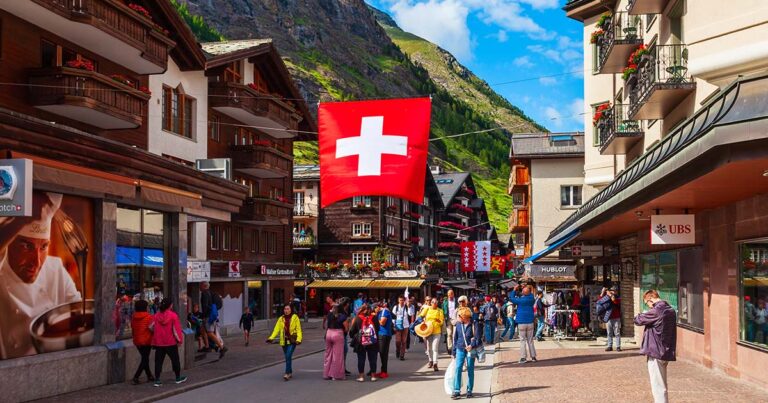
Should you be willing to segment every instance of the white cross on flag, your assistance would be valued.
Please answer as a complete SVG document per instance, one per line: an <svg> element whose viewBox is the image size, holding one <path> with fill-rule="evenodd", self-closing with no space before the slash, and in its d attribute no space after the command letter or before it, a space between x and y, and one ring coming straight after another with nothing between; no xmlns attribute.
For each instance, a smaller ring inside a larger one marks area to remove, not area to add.
<svg viewBox="0 0 768 403"><path fill-rule="evenodd" d="M475 271L482 272L489 272L491 267L491 241L477 241L475 242L463 242L460 244L462 256L462 272L471 272Z"/></svg>
<svg viewBox="0 0 768 403"><path fill-rule="evenodd" d="M347 102L320 103L318 114L321 191L321 207L355 196L392 196L418 203L423 202L426 161L428 149L431 103L429 98Z"/></svg>

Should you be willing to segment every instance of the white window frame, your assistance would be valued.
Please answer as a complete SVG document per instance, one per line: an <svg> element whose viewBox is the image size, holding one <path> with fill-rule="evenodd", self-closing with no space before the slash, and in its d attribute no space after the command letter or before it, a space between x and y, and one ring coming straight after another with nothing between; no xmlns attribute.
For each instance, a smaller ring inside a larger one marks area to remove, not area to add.
<svg viewBox="0 0 768 403"><path fill-rule="evenodd" d="M365 205L365 207L371 207L372 205L372 198L369 196L354 196L352 200L352 206L355 207L359 204L361 204L361 203Z"/></svg>
<svg viewBox="0 0 768 403"><path fill-rule="evenodd" d="M387 235L391 237L397 236L396 235L396 231L394 223L387 223Z"/></svg>
<svg viewBox="0 0 768 403"><path fill-rule="evenodd" d="M353 264L371 264L372 258L372 254L368 252L359 252L357 253L353 253L352 256L352 260Z"/></svg>
<svg viewBox="0 0 768 403"><path fill-rule="evenodd" d="M583 185L562 185L560 190L561 208L577 208L583 204ZM569 188L569 200L568 204L562 204L562 195L563 189L567 189L565 188ZM577 188L580 196L581 202L580 204L574 204L574 196L576 193L575 191Z"/></svg>
<svg viewBox="0 0 768 403"><path fill-rule="evenodd" d="M352 223L352 237L370 237L372 233L372 223Z"/></svg>

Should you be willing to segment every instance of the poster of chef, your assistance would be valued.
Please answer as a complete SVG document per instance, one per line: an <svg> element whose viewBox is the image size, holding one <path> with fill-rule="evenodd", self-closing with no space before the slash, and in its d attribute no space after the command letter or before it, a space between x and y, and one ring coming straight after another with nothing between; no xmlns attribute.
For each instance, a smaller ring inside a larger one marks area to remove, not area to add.
<svg viewBox="0 0 768 403"><path fill-rule="evenodd" d="M36 190L33 194L32 217L0 217L0 359L8 359L90 345L93 343L93 304L94 264L93 259L94 209L91 199Z"/></svg>

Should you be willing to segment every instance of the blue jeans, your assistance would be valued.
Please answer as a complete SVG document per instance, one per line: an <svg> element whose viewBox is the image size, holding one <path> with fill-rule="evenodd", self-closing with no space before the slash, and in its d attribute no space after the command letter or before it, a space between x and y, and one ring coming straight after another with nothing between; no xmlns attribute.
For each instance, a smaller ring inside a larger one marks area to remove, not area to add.
<svg viewBox="0 0 768 403"><path fill-rule="evenodd" d="M288 374L292 374L292 356L294 351L296 347L296 345L290 344L282 346L282 348L284 353L285 361L285 373Z"/></svg>
<svg viewBox="0 0 768 403"><path fill-rule="evenodd" d="M535 334L535 338L541 338L545 327L545 320L544 316L536 316L535 318L537 322L537 329Z"/></svg>
<svg viewBox="0 0 768 403"><path fill-rule="evenodd" d="M510 340L514 335L515 331L515 327L514 318L508 317L504 317L504 324L505 326L504 330L500 336L503 339L508 332L510 333L509 336Z"/></svg>
<svg viewBox="0 0 768 403"><path fill-rule="evenodd" d="M485 342L491 344L495 343L495 339L496 327L497 324L496 321L485 321Z"/></svg>
<svg viewBox="0 0 768 403"><path fill-rule="evenodd" d="M461 390L462 369L466 360L468 378L467 389L468 393L472 391L474 382L474 364L475 360L465 349L456 349L456 364L454 381L453 386L453 391L458 394Z"/></svg>

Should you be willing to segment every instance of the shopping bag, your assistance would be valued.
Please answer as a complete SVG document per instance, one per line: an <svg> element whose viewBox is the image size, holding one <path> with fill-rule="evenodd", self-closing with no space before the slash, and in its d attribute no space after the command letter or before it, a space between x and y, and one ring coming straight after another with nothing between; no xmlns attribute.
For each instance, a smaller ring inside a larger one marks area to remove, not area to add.
<svg viewBox="0 0 768 403"><path fill-rule="evenodd" d="M453 386L455 377L456 361L454 357L451 361L444 373L444 390L447 395L452 395L453 391Z"/></svg>

